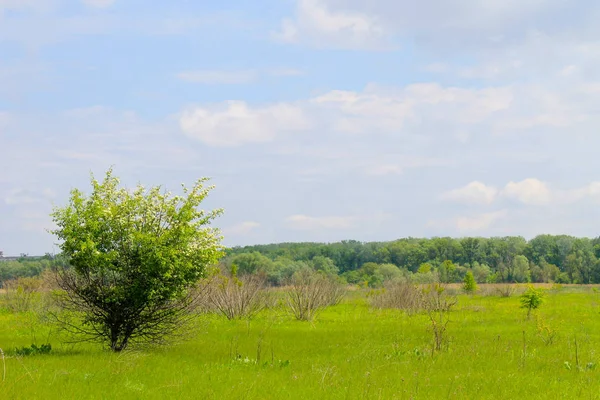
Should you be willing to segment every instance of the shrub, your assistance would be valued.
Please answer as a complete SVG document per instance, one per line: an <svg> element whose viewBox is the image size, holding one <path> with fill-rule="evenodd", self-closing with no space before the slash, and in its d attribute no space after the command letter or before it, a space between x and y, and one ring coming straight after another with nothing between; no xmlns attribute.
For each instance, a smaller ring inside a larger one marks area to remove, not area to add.
<svg viewBox="0 0 600 400"><path fill-rule="evenodd" d="M457 298L449 294L445 285L437 283L428 285L422 289L423 296L422 305L423 310L427 312L434 311L438 311L449 312L452 307L457 303Z"/></svg>
<svg viewBox="0 0 600 400"><path fill-rule="evenodd" d="M43 344L39 347L33 343L30 347L21 347L15 349L15 354L19 356L41 355L50 353L53 347L49 344Z"/></svg>
<svg viewBox="0 0 600 400"><path fill-rule="evenodd" d="M22 312L29 311L34 305L40 301L40 292L43 286L43 280L39 278L18 278L16 279L4 282L4 288L6 292L4 297L6 307L13 312Z"/></svg>
<svg viewBox="0 0 600 400"><path fill-rule="evenodd" d="M558 335L558 330L546 324L541 318L537 318L537 331L538 335L546 346L553 344Z"/></svg>
<svg viewBox="0 0 600 400"><path fill-rule="evenodd" d="M287 304L291 312L297 320L311 321L317 313L326 307L338 304L345 295L345 288L336 277L320 273L308 268L295 272L291 280L289 289L286 294L286 298Z"/></svg>
<svg viewBox="0 0 600 400"><path fill-rule="evenodd" d="M529 318L532 310L538 309L543 302L543 295L544 297L543 289L537 289L531 285L528 285L528 289L520 296L521 308L527 309L527 317Z"/></svg>
<svg viewBox="0 0 600 400"><path fill-rule="evenodd" d="M442 350L448 343L448 337L447 328L450 321L450 313L451 309L457 302L456 297L448 296L445 286L438 284L431 284L423 290L423 307L429 318L433 339L432 352Z"/></svg>
<svg viewBox="0 0 600 400"><path fill-rule="evenodd" d="M468 293L474 293L477 289L477 285L472 272L468 271L465 276L463 282L463 290Z"/></svg>
<svg viewBox="0 0 600 400"><path fill-rule="evenodd" d="M250 318L267 306L267 294L264 289L267 277L263 274L248 274L238 277L234 274L228 275L222 273L207 281L206 310L219 313L231 320L243 318Z"/></svg>
<svg viewBox="0 0 600 400"><path fill-rule="evenodd" d="M445 286L438 283L429 284L422 287L413 284L402 282L395 282L387 285L382 289L374 292L371 296L371 305L377 308L393 308L403 310L410 314L430 311L449 310L456 302L456 298L449 295L448 291Z"/></svg>
<svg viewBox="0 0 600 400"><path fill-rule="evenodd" d="M381 308L394 308L401 309L410 314L421 312L426 313L429 319L431 331L433 335L432 352L441 350L448 344L448 339L447 328L450 321L450 312L452 308L457 302L456 297L449 295L445 286L438 283L430 284L420 288L414 285L403 283L397 283L395 284L386 286L383 290L377 292L372 297L371 304L376 307Z"/></svg>
<svg viewBox="0 0 600 400"><path fill-rule="evenodd" d="M410 314L419 312L422 308L422 290L414 284L403 282L391 282L386 284L382 290L376 292L371 298L371 305L377 308L393 308L403 310Z"/></svg>
<svg viewBox="0 0 600 400"><path fill-rule="evenodd" d="M496 291L499 295L501 297L511 297L514 292L515 292L515 288L513 285L509 284L505 284L503 285L499 285L496 287Z"/></svg>
<svg viewBox="0 0 600 400"><path fill-rule="evenodd" d="M58 302L67 313L59 314L73 319L62 319L63 327L82 340L93 340L105 343L115 352L123 351L130 343L163 343L176 331L182 331L182 324L190 319L189 309L194 299L190 296L194 287L203 277L207 266L212 265L222 257L221 237L218 231L210 226L211 221L221 214L223 210L207 211L198 209L212 188L203 186L208 179L199 179L192 188L182 187L183 195L175 197L158 186L147 189L140 185L132 190L120 186L120 182L109 169L102 183L91 177L92 193L87 195L76 189L72 190L68 204L54 209L52 217L57 227L53 232L61 241L60 248L70 266L60 269L58 282L63 294Z"/></svg>

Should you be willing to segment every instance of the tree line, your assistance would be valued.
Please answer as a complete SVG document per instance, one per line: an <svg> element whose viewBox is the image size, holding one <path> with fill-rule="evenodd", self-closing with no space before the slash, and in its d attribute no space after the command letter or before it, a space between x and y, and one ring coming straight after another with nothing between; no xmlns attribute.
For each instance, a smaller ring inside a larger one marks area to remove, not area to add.
<svg viewBox="0 0 600 400"><path fill-rule="evenodd" d="M487 238L477 237L455 238L445 237L429 238L407 238L389 242L362 242L351 240L332 243L285 243L228 248L220 263L237 269L242 273L265 272L271 285L284 285L296 271L307 268L341 276L349 283L376 287L393 278L409 278L413 281L425 283L432 281L461 282L470 270L478 283L507 283L548 282L581 284L600 283L600 239L579 238L565 235L540 235L528 241L521 237L499 237ZM62 267L67 260L59 255L47 255L43 257L23 257L17 260L0 262L0 282L22 277L36 276L46 269Z"/></svg>
<svg viewBox="0 0 600 400"><path fill-rule="evenodd" d="M389 242L362 242L351 240L334 243L285 243L228 248L220 263L237 269L242 273L265 272L271 285L283 285L296 271L307 268L341 276L349 283L375 287L390 279L402 277L425 283L436 280L444 282L461 282L470 270L478 283L507 283L548 282L581 284L600 283L600 239L579 238L565 235L540 235L528 241L521 237L414 238L407 238ZM17 260L0 262L0 282L18 278L36 276L46 269L58 268L66 264L66 259L60 255L46 255L42 257L23 257Z"/></svg>
<svg viewBox="0 0 600 400"><path fill-rule="evenodd" d="M265 271L273 285L283 284L298 269L308 266L325 272L338 274L348 282L378 287L386 280L403 277L418 282L438 281L445 282L461 282L468 271L472 272L478 283L505 283L548 282L581 284L600 283L600 239L581 238L564 235L540 235L528 241L522 237L497 237L487 238L477 237L455 238L446 237L424 238L406 238L389 242L362 242L351 240L334 243L284 243L229 248L221 262L245 272Z"/></svg>
<svg viewBox="0 0 600 400"><path fill-rule="evenodd" d="M68 261L64 256L47 254L41 257L37 257L23 256L15 260L4 260L0 259L0 289L3 282L20 278L23 278L39 276L42 272L48 269L56 269L68 265Z"/></svg>

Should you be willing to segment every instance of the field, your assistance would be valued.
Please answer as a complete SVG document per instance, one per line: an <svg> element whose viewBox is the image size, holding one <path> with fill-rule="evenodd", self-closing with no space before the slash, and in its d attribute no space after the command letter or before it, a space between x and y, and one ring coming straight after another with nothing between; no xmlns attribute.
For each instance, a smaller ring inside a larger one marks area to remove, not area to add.
<svg viewBox="0 0 600 400"><path fill-rule="evenodd" d="M6 353L6 378L0 385L1 399L338 399L600 399L600 292L589 286L548 288L544 304L528 319L516 295L506 298L493 295L460 295L448 325L448 347L440 351L432 351L431 323L425 314L408 315L398 310L381 310L370 308L365 291L352 291L340 305L326 309L312 322L297 322L282 309L265 311L250 321L230 321L215 315L200 316L197 321L197 331L191 339L168 347L111 353L94 344L62 345L58 334L35 313L12 313L0 310L0 346ZM52 353L44 355L15 356L14 348L47 342L53 345Z"/></svg>

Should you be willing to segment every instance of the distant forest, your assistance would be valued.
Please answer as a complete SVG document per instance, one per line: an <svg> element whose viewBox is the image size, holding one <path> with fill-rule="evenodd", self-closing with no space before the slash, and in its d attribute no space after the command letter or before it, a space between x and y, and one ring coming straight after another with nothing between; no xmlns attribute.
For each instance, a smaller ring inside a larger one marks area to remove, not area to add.
<svg viewBox="0 0 600 400"><path fill-rule="evenodd" d="M333 243L285 243L228 248L220 265L237 273L265 273L271 285L283 285L297 271L303 268L311 268L330 274L336 274L347 283L377 288L390 280L405 279L416 283L441 282L461 282L469 269L478 283L504 283L547 282L584 284L600 283L600 237L593 239L559 235L540 235L527 242L523 237L465 238L438 237L429 239L409 238L386 242L362 242L351 240ZM43 257L23 257L17 260L0 261L0 283L6 280L39 275L45 269L67 264L67 260L60 256L47 255Z"/></svg>
<svg viewBox="0 0 600 400"><path fill-rule="evenodd" d="M386 280L404 278L419 283L432 281L451 282L460 282L468 270L472 271L478 283L525 282L588 283L600 283L600 239L579 238L563 235L540 235L528 241L521 237L503 237L485 238L475 237L461 238L439 237L427 239L409 238L388 242L371 242L365 243L351 240L328 244L318 243L287 243L229 248L223 263L235 265L238 270L250 272L262 270L267 273L272 284L282 284L297 268L310 267L338 274L349 283L378 287Z"/></svg>
<svg viewBox="0 0 600 400"><path fill-rule="evenodd" d="M45 270L68 265L67 261L64 257L47 254L44 256L22 256L17 259L0 257L0 287L2 286L2 282L13 279L25 277L31 277L40 275Z"/></svg>

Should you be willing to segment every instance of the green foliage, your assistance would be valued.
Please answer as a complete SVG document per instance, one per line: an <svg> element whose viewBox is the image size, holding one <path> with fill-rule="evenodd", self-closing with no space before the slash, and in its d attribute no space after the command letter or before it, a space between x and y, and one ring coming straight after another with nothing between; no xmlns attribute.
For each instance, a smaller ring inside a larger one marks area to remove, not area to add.
<svg viewBox="0 0 600 400"><path fill-rule="evenodd" d="M199 179L192 188L183 187L183 196L163 192L160 186L146 189L139 184L133 191L119 186L120 182L109 169L102 183L92 177L92 193L87 196L79 190L73 189L67 206L53 209L52 217L57 227L53 232L61 241L60 247L72 267L61 269L60 284L65 293L60 302L66 310L82 313L81 323L65 323L85 339L93 339L107 342L114 351L123 350L131 341L144 342L160 342L174 329L178 327L190 301L190 288L202 278L207 266L216 262L221 256L220 236L209 224L222 210L206 212L198 208L212 188L203 186L207 179Z"/></svg>
<svg viewBox="0 0 600 400"><path fill-rule="evenodd" d="M338 267L335 264L331 258L323 256L314 256L311 261L312 266L316 271L320 271L328 275L337 275L339 271Z"/></svg>
<svg viewBox="0 0 600 400"><path fill-rule="evenodd" d="M452 282L454 281L456 269L457 268L455 264L450 260L444 260L440 265L438 269L439 270L440 278L441 282L447 283Z"/></svg>
<svg viewBox="0 0 600 400"><path fill-rule="evenodd" d="M544 300L544 293L542 288L537 289L532 285L528 285L527 290L520 296L521 308L527 309L528 313L527 314L528 318L530 315L532 310L536 310L540 307Z"/></svg>
<svg viewBox="0 0 600 400"><path fill-rule="evenodd" d="M555 282L561 284L567 284L572 283L570 279L568 274L565 272L560 272L556 277Z"/></svg>
<svg viewBox="0 0 600 400"><path fill-rule="evenodd" d="M491 274L491 270L489 266L485 264L481 264L477 262L473 263L472 271L475 279L477 283L486 283Z"/></svg>
<svg viewBox="0 0 600 400"><path fill-rule="evenodd" d="M281 286L286 284L296 272L302 269L306 268L310 268L309 262L299 261L295 261L285 257L279 257L272 263L272 268L267 273L267 278L269 283L276 286Z"/></svg>
<svg viewBox="0 0 600 400"><path fill-rule="evenodd" d="M529 261L524 255L518 255L514 258L513 263L511 277L514 282L521 283L531 282L531 276L529 266Z"/></svg>
<svg viewBox="0 0 600 400"><path fill-rule="evenodd" d="M39 347L33 343L30 347L25 347L15 348L15 354L19 356L42 355L51 353L52 347L50 344L43 344Z"/></svg>
<svg viewBox="0 0 600 400"><path fill-rule="evenodd" d="M382 287L387 282L398 280L405 280L409 279L410 272L399 268L393 264L388 263L384 264L379 264L370 262L364 264L359 270L346 272L343 276L348 283L364 285L366 287L375 288Z"/></svg>
<svg viewBox="0 0 600 400"><path fill-rule="evenodd" d="M477 288L477 284L474 277L473 273L470 271L468 271L465 276L463 282L463 290L468 293L472 293L476 292Z"/></svg>
<svg viewBox="0 0 600 400"><path fill-rule="evenodd" d="M244 253L237 255L232 258L231 263L237 274L243 275L247 274L251 274L259 272L267 272L272 270L272 266L273 262L267 257L258 252L254 252L250 253Z"/></svg>
<svg viewBox="0 0 600 400"><path fill-rule="evenodd" d="M432 268L431 264L429 263L422 263L419 267L417 272L421 274L425 274L431 272Z"/></svg>

